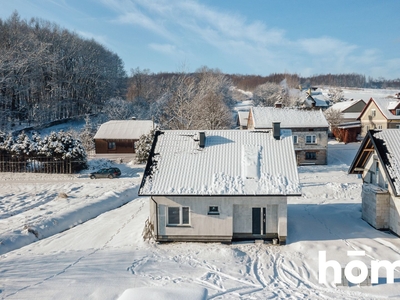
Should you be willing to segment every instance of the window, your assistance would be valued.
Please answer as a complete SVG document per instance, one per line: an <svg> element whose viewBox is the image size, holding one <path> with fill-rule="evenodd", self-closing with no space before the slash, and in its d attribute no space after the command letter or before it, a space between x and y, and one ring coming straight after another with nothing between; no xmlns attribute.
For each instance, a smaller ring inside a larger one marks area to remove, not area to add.
<svg viewBox="0 0 400 300"><path fill-rule="evenodd" d="M377 129L382 129L382 125L377 125Z"/></svg>
<svg viewBox="0 0 400 300"><path fill-rule="evenodd" d="M316 136L314 135L307 135L306 138L306 144L315 144L316 142Z"/></svg>
<svg viewBox="0 0 400 300"><path fill-rule="evenodd" d="M168 225L189 225L189 207L168 207Z"/></svg>
<svg viewBox="0 0 400 300"><path fill-rule="evenodd" d="M219 207L217 206L209 206L208 216L209 215L219 215Z"/></svg>
<svg viewBox="0 0 400 300"><path fill-rule="evenodd" d="M400 109L396 109L396 115L400 115Z"/></svg>
<svg viewBox="0 0 400 300"><path fill-rule="evenodd" d="M375 117L376 115L376 110L375 109L371 109L371 113L370 113L372 117Z"/></svg>
<svg viewBox="0 0 400 300"><path fill-rule="evenodd" d="M111 150L115 150L116 148L116 143L114 142L108 142L108 149Z"/></svg>
<svg viewBox="0 0 400 300"><path fill-rule="evenodd" d="M293 143L296 144L298 143L298 137L299 136L295 135L293 137Z"/></svg>
<svg viewBox="0 0 400 300"><path fill-rule="evenodd" d="M400 129L400 124L395 126L397 127L395 128Z"/></svg>
<svg viewBox="0 0 400 300"><path fill-rule="evenodd" d="M316 152L307 152L305 153L306 159L316 160Z"/></svg>
<svg viewBox="0 0 400 300"><path fill-rule="evenodd" d="M375 168L375 172L376 178L375 177L376 181L376 185L379 185L380 181L379 183L379 163L377 160Z"/></svg>

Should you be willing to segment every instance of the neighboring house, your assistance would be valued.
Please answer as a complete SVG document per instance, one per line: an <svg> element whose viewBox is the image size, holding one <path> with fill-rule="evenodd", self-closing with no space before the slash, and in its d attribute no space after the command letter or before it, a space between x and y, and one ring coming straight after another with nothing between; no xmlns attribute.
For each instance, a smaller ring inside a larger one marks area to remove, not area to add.
<svg viewBox="0 0 400 300"><path fill-rule="evenodd" d="M316 88L309 88L308 90L302 91L299 104L300 108L307 109L312 109L317 110L321 109L323 110L327 109L330 105L330 100L322 94L323 93Z"/></svg>
<svg viewBox="0 0 400 300"><path fill-rule="evenodd" d="M376 129L386 129L395 128L400 129L400 99L388 98L371 98L366 105L363 110L360 114L357 120L361 121L361 136L365 136L369 130Z"/></svg>
<svg viewBox="0 0 400 300"><path fill-rule="evenodd" d="M153 128L153 121L149 120L112 120L114 121L109 121L101 125L94 137L96 154L111 154L132 153L136 153L134 143L139 140L140 136L144 134L148 134Z"/></svg>
<svg viewBox="0 0 400 300"><path fill-rule="evenodd" d="M366 105L365 101L361 99L357 100L345 101L336 103L327 109L326 113L332 110L336 110L341 112L341 117L340 124L335 128L331 129L334 136L341 141L345 143L354 142L358 141L357 137L361 132L361 122L357 119L362 111Z"/></svg>
<svg viewBox="0 0 400 300"><path fill-rule="evenodd" d="M238 111L237 114L237 125L239 128L240 129L247 129L247 125L248 121L249 111Z"/></svg>
<svg viewBox="0 0 400 300"><path fill-rule="evenodd" d="M349 169L349 173L354 174L361 174L363 180L362 193L362 218L374 227L378 229L388 229L400 236L400 137L400 130L394 129L387 129L380 131L370 130L364 139Z"/></svg>
<svg viewBox="0 0 400 300"><path fill-rule="evenodd" d="M287 197L301 195L296 164L291 136L280 136L280 131L277 127L275 138L271 132L254 132L241 130L177 131L157 131L139 191L139 196L150 196L150 222L154 227L155 240L160 241L212 241L227 242L244 239L279 239L279 244L285 244L287 235Z"/></svg>
<svg viewBox="0 0 400 300"><path fill-rule="evenodd" d="M273 128L273 122L280 122L281 129L289 129L292 131L294 148L298 165L307 164L327 164L327 155L328 135L329 125L324 115L321 110L303 110L284 108L262 107L253 107L250 111L249 115L248 126L248 130L269 130Z"/></svg>

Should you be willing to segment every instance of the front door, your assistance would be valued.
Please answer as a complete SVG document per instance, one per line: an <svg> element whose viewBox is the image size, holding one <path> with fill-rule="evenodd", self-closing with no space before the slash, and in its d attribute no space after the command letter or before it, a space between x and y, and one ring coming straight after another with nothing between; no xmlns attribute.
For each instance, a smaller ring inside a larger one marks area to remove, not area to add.
<svg viewBox="0 0 400 300"><path fill-rule="evenodd" d="M261 208L252 208L252 234L256 235L260 235L261 233Z"/></svg>

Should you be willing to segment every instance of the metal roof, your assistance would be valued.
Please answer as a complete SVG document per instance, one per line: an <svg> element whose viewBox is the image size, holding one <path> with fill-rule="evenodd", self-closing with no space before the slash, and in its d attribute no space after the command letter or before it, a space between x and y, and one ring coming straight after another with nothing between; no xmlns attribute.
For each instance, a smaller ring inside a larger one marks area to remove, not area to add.
<svg viewBox="0 0 400 300"><path fill-rule="evenodd" d="M397 105L400 105L400 100L396 100L392 98L370 98L369 102L367 104L362 111L359 116L358 118L359 120L367 109L371 102L374 102L385 118L389 120L400 120L400 115L395 115L390 112L389 109L393 109L396 107L395 102L397 102Z"/></svg>
<svg viewBox="0 0 400 300"><path fill-rule="evenodd" d="M135 139L139 139L141 135L149 133L153 128L153 121L149 120L113 120L105 123L101 125L93 139L130 139L128 140Z"/></svg>
<svg viewBox="0 0 400 300"><path fill-rule="evenodd" d="M265 129L272 128L272 122L281 122L281 128L311 128L324 127L328 128L329 125L324 115L321 110L304 110L284 108L262 107L253 107L252 110L254 125L255 129Z"/></svg>
<svg viewBox="0 0 400 300"><path fill-rule="evenodd" d="M265 131L211 130L205 131L205 148L199 148L199 131L162 131L156 133L151 153L139 192L140 195L211 195L215 196L224 195L296 195L300 195L300 188L292 136L281 136L280 140L274 139L271 132Z"/></svg>

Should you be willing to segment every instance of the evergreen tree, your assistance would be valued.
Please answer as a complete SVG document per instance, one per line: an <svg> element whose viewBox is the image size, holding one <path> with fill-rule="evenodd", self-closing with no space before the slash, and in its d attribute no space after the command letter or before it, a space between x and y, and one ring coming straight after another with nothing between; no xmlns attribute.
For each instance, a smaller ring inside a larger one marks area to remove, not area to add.
<svg viewBox="0 0 400 300"><path fill-rule="evenodd" d="M147 162L153 142L156 129L152 129L149 134L143 134L135 144L136 154L136 159L137 163L143 163Z"/></svg>

